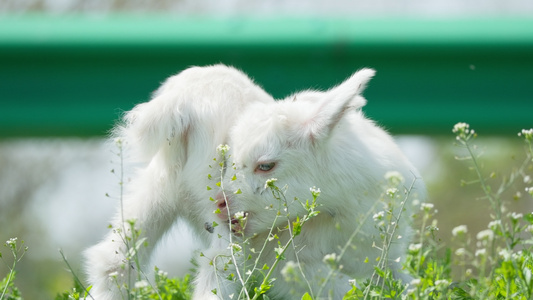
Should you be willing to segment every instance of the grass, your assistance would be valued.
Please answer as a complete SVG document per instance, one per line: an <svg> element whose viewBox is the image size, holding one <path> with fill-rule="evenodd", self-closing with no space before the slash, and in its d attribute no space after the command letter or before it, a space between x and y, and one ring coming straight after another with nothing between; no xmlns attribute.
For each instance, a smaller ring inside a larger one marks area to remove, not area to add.
<svg viewBox="0 0 533 300"><path fill-rule="evenodd" d="M461 155L456 156L471 172L471 178L461 180L463 185L478 185L482 194L480 201L489 206L491 220L485 229L478 232L470 232L467 226L459 224L451 231L453 238L451 243L443 245L436 236L439 230L435 206L430 203L419 203L416 211L411 217L402 213L410 188L403 191L399 189L399 179L392 173L388 178L388 185L383 194L380 203L386 203L385 210L378 212L370 211L365 214L365 222L374 222L381 233L381 240L374 245L380 252L378 259L365 262L374 264L374 274L363 282L351 282L352 287L342 299L533 299L533 213L516 212L507 210L510 201L531 201L533 197L533 130L522 130L518 137L524 141L525 159L516 166L510 166L508 173L497 184L494 172L484 171L482 152L475 144L477 133L464 123L454 125L455 142ZM279 204L277 218L286 218L287 224L283 230L289 230L291 238L283 243L278 240L276 234L272 231L265 243L277 243L275 261L270 265L259 265L259 256L254 260L244 259L245 265L242 269L236 268L232 278L242 286L241 292L233 299L268 299L268 290L275 289L276 280L307 280L296 264L291 267L288 263L282 271L284 278L272 278L273 272L284 258L284 252L294 245L292 239L305 230L305 223L320 212L320 190L311 188L312 200L299 201L306 209L306 214L291 220L283 212L288 200L284 198L283 188L277 188L275 178L266 184ZM168 278L166 273L156 268L154 278L138 277L132 286L123 286L123 299L191 299L191 274L181 278ZM388 248L396 236L396 227L400 218L409 218L417 232L404 257L400 258L403 265L403 271L412 278L403 282L395 278L385 262L393 258L388 257ZM12 257L0 257L8 269L8 274L0 283L0 300L23 299L15 285L16 266L28 249L15 238L7 241L4 246ZM121 230L133 233L124 238L130 249L132 263L139 264L136 253L144 241L134 222L130 221L130 227ZM247 240L231 240L231 256L219 258L226 264L235 264L248 256ZM90 286L86 289L75 275L75 286L70 290L58 294L56 299L90 299ZM338 262L345 252L341 249L339 253L326 255L323 260L331 269L321 288L325 288L327 281L339 271ZM314 299L321 292L315 290L307 283L310 291L298 297L304 300ZM241 229L246 226L246 215L239 217ZM527 186L519 191L516 186ZM350 239L344 247L352 245ZM217 161L223 166L225 161ZM360 233L356 230L353 237Z"/></svg>

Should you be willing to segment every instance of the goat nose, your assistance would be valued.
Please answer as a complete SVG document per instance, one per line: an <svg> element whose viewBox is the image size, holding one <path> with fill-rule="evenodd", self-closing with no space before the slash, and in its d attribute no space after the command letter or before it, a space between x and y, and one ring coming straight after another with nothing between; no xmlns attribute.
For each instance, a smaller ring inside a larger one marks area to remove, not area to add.
<svg viewBox="0 0 533 300"><path fill-rule="evenodd" d="M221 192L217 193L215 200L216 200L217 207L221 209L226 208L227 204L228 201L229 203L229 198L226 196L224 192L220 191Z"/></svg>

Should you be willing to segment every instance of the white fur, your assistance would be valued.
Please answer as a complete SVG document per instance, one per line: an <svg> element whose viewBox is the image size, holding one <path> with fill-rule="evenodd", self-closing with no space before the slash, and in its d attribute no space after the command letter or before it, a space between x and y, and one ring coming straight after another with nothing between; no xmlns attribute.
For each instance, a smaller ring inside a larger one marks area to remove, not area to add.
<svg viewBox="0 0 533 300"><path fill-rule="evenodd" d="M311 286L314 290L329 271L322 261L326 254L337 253L362 222L361 232L340 262L344 268L332 279L318 299L329 294L339 300L349 288L348 279L363 279L371 274L373 263L363 263L367 257L373 261L379 253L372 245L373 240L379 241L379 235L372 218L362 221L362 217L369 212L383 191L384 176L387 171L400 171L407 186L419 175L386 132L364 117L360 109L367 101L360 95L375 71L363 69L338 86L326 92L306 91L276 102L242 73L232 68L219 65L205 68L192 68L168 79L149 102L138 105L125 116L125 124L116 128L116 133L134 154L134 159L146 164L135 176L124 198L124 219L119 211L113 223L115 228L121 228L123 220L135 219L149 245L142 253L141 260L146 262L153 247L178 217L187 221L207 246L198 260L199 266L193 299L228 299L231 294L236 298L242 289L238 281L227 280L226 276L236 271L233 264L224 270L230 251L228 247L230 237L239 242L243 237L231 234L228 217L241 210L248 213L244 237L256 234L248 248L261 249L277 211L264 209L269 206L277 207L276 201L264 186L267 179L275 177L280 188L287 185L286 198L290 200L288 211L293 219L306 213L293 197L310 198L309 187L316 186L321 189L319 215L304 225L292 248L285 253L286 258L276 269L274 287L267 293L271 299L295 299L291 292L302 293L306 287L285 283L280 272L288 261L299 261ZM117 233L110 233L98 244L86 252L89 280L94 286L90 293L98 300L119 299L118 291L109 274L124 274L125 247ZM219 189L207 190L206 185L215 186L206 176L215 172L211 167L217 145L226 143L231 146L230 157L235 163L235 169L227 167L223 182L227 199L227 207ZM267 243L258 265L271 265L275 258L276 242ZM395 258L404 254L407 237L392 244L389 256ZM416 179L413 191L423 202L426 190L421 180ZM267 172L257 169L258 164L275 162L275 167ZM213 235L203 228L214 221L227 226L217 226ZM399 235L409 236L408 225L402 220L399 229ZM281 243L288 241L287 231L278 231ZM243 256L237 256L239 269L244 262ZM212 214L218 205L222 214ZM208 201L211 196L219 202ZM234 194L239 188L243 194ZM399 264L391 264L396 270Z"/></svg>
<svg viewBox="0 0 533 300"><path fill-rule="evenodd" d="M248 220L245 229L245 237L257 234L250 242L249 248L261 249L268 232L277 213L277 209L265 209L265 207L278 207L278 202L269 191L265 191L265 181L271 178L277 178L277 187L287 186L285 197L289 203L288 211L292 220L307 213L294 198L311 199L310 187L316 186L322 190L318 201L320 214L302 227L302 234L295 238L295 248L291 248L285 253L286 259L279 265L273 277L277 279L268 294L272 299L295 299L303 294L307 287L285 282L280 273L287 261L299 261L310 284L316 294L322 279L326 277L329 269L323 262L324 255L332 253L338 253L362 221L361 231L352 242L355 248L349 247L339 264L344 266L336 278L332 278L321 295L314 295L318 299L330 295L334 299L340 299L350 289L348 279L368 279L372 273L379 250L373 246L373 242L380 243L379 232L371 215L363 222L363 216L368 213L384 191L385 175L388 171L397 171L403 175L407 189L414 181L412 195L423 201L425 197L425 188L416 170L404 156L393 140L386 132L364 117L360 109L367 101L360 95L367 83L374 74L374 70L362 69L338 86L326 92L305 91L274 103L254 103L247 108L231 133L232 153L237 180L230 180L232 173L226 175L225 184L231 197L227 198L229 214L241 211L248 213ZM407 221L412 204L408 203L397 233L405 238L393 242L388 257L395 259L405 254L410 230ZM260 266L274 261L277 242L270 242L262 253ZM266 163L276 163L271 171L261 171L258 166ZM278 235L283 244L289 239L288 231L279 231ZM286 218L279 218L278 226L282 227L287 224ZM390 267L396 271L402 264L390 262ZM239 188L243 194L232 195ZM297 293L289 297L291 291Z"/></svg>
<svg viewBox="0 0 533 300"><path fill-rule="evenodd" d="M113 228L122 228L123 221L136 219L136 227L141 229L142 237L147 239L148 247L141 247L141 262L147 263L153 248L162 236L179 217L191 225L196 234L205 244L209 245L211 236L204 228L206 222L210 223L216 219L213 213L216 207L208 198L216 196L216 191L207 191L206 186L215 184L207 179L207 174L214 172L209 166L216 156L216 146L228 143L228 133L235 120L246 106L253 102L264 103L273 102L273 98L257 86L243 73L233 68L221 65L206 67L193 67L171 77L162 85L149 102L140 104L125 115L123 124L115 128L115 136L121 139L125 149L124 157L143 165L134 176L131 183L126 183L126 192L123 199L123 212L118 212L113 222ZM127 270L130 266L124 266L126 247L120 235L111 231L101 242L86 251L86 265L89 281L93 286L91 294L96 300L121 299L116 284L110 275L114 275L120 284L127 282ZM200 295L194 299L203 299Z"/></svg>

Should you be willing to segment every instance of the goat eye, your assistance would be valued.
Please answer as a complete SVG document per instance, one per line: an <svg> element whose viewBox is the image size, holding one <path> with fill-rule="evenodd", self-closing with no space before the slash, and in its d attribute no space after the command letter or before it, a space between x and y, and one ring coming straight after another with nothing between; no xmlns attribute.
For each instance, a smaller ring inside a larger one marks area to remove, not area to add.
<svg viewBox="0 0 533 300"><path fill-rule="evenodd" d="M267 163L259 164L256 169L257 170L265 172L272 170L274 168L275 164L274 162L270 162L272 163Z"/></svg>

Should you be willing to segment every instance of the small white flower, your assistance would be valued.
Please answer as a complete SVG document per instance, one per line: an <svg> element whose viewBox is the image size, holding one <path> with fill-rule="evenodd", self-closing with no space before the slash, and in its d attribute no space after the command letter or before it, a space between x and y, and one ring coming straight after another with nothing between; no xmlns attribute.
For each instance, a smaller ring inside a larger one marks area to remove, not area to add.
<svg viewBox="0 0 533 300"><path fill-rule="evenodd" d="M456 139L459 140L467 140L475 134L474 130L469 129L469 124L462 122L455 124L452 130L452 132L456 134Z"/></svg>
<svg viewBox="0 0 533 300"><path fill-rule="evenodd" d="M134 286L136 286L134 287L138 289L140 288L144 288L149 286L149 283L145 280L139 280L141 281L137 281Z"/></svg>
<svg viewBox="0 0 533 300"><path fill-rule="evenodd" d="M421 206L421 210L428 211L434 208L434 204L430 203L422 203Z"/></svg>
<svg viewBox="0 0 533 300"><path fill-rule="evenodd" d="M246 213L243 211L239 211L241 212L238 212L234 214L234 218L237 220L245 220L246 218Z"/></svg>
<svg viewBox="0 0 533 300"><path fill-rule="evenodd" d="M486 230L480 231L476 236L478 240L485 240L492 241L494 234L492 230L488 229Z"/></svg>
<svg viewBox="0 0 533 300"><path fill-rule="evenodd" d="M275 185L276 180L277 182L277 178L273 178L266 180L266 182L264 188L267 189L269 187L274 187Z"/></svg>
<svg viewBox="0 0 533 300"><path fill-rule="evenodd" d="M494 220L490 222L489 221L488 228L489 228L494 231L496 231L499 227L501 224L501 220Z"/></svg>
<svg viewBox="0 0 533 300"><path fill-rule="evenodd" d="M499 256L505 261L510 261L512 256L512 252L506 249L502 249L499 253Z"/></svg>
<svg viewBox="0 0 533 300"><path fill-rule="evenodd" d="M230 147L226 144L224 144L219 145L216 149L217 153L221 156L225 156L228 152L230 149Z"/></svg>
<svg viewBox="0 0 533 300"><path fill-rule="evenodd" d="M527 129L522 129L521 132L518 133L518 136L524 136L525 139L531 141L533 138L533 127L532 129L526 130Z"/></svg>
<svg viewBox="0 0 533 300"><path fill-rule="evenodd" d="M242 250L242 246L238 244L234 243L230 243L227 248L228 249L233 249L233 251L238 252Z"/></svg>
<svg viewBox="0 0 533 300"><path fill-rule="evenodd" d="M453 133L456 133L462 131L468 130L469 126L469 124L462 122L458 122L460 123L455 124L452 130Z"/></svg>
<svg viewBox="0 0 533 300"><path fill-rule="evenodd" d="M519 260L522 256L523 254L521 250L517 252L512 254L512 259L515 260Z"/></svg>
<svg viewBox="0 0 533 300"><path fill-rule="evenodd" d="M420 243L416 244L410 244L408 248L409 251L411 252L418 253L422 247L422 244Z"/></svg>
<svg viewBox="0 0 533 300"><path fill-rule="evenodd" d="M108 275L110 278L114 278L118 277L119 274L116 270L115 272L113 272Z"/></svg>
<svg viewBox="0 0 533 300"><path fill-rule="evenodd" d="M533 198L533 186L531 187L527 187L526 186L525 191L531 195Z"/></svg>
<svg viewBox="0 0 533 300"><path fill-rule="evenodd" d="M378 221L382 219L384 217L385 213L384 211L381 211L373 215L373 217L374 221Z"/></svg>
<svg viewBox="0 0 533 300"><path fill-rule="evenodd" d="M476 250L475 255L476 257L481 256L485 256L486 254L486 249L482 248L484 249L480 249Z"/></svg>
<svg viewBox="0 0 533 300"><path fill-rule="evenodd" d="M330 253L332 254L328 254L323 257L323 262L331 266L335 266L336 264L336 260L337 258L336 253Z"/></svg>
<svg viewBox="0 0 533 300"><path fill-rule="evenodd" d="M435 286L447 286L449 285L449 281L448 281L444 279L440 280L436 280L435 282Z"/></svg>
<svg viewBox="0 0 533 300"><path fill-rule="evenodd" d="M467 233L467 226L465 225L461 225L452 229L452 235L455 236L462 235Z"/></svg>
<svg viewBox="0 0 533 300"><path fill-rule="evenodd" d="M531 177L529 175L525 175L523 179L524 183L529 184L531 181Z"/></svg>
<svg viewBox="0 0 533 300"><path fill-rule="evenodd" d="M11 247L15 245L16 245L16 243L18 239L17 237L13 237L15 238L10 238L7 242L6 240L6 245Z"/></svg>
<svg viewBox="0 0 533 300"><path fill-rule="evenodd" d="M466 250L463 248L458 248L455 252L456 255L458 256L462 256L466 255Z"/></svg>
<svg viewBox="0 0 533 300"><path fill-rule="evenodd" d="M527 231L531 233L533 233L533 225L529 225L526 227L526 231Z"/></svg>
<svg viewBox="0 0 533 300"><path fill-rule="evenodd" d="M522 213L518 213L515 212L511 213L511 218L515 220L519 220L519 219L523 218L523 214Z"/></svg>
<svg viewBox="0 0 533 300"><path fill-rule="evenodd" d="M391 186L399 186L404 180L402 174L396 171L389 171L385 173L385 178Z"/></svg>
<svg viewBox="0 0 533 300"><path fill-rule="evenodd" d="M287 280L295 275L298 265L293 261L287 261L287 262L284 266L281 271L282 276Z"/></svg>
<svg viewBox="0 0 533 300"><path fill-rule="evenodd" d="M312 194L314 197L318 197L319 196L321 192L320 188L317 188L314 186L310 188L310 190Z"/></svg>
<svg viewBox="0 0 533 300"><path fill-rule="evenodd" d="M421 279L416 278L416 279L411 280L410 285L415 286L417 286L421 284Z"/></svg>
<svg viewBox="0 0 533 300"><path fill-rule="evenodd" d="M398 193L398 189L396 188L390 188L386 190L386 194L390 197L392 198Z"/></svg>

